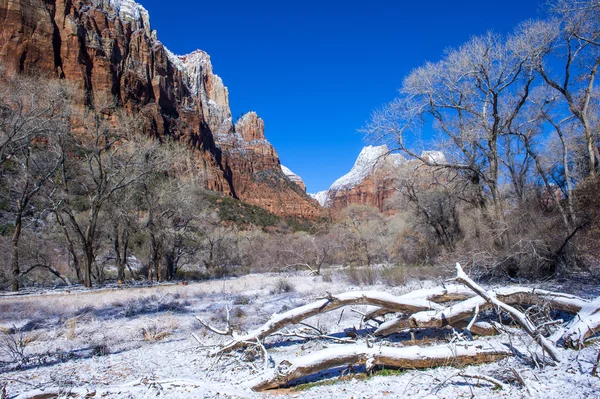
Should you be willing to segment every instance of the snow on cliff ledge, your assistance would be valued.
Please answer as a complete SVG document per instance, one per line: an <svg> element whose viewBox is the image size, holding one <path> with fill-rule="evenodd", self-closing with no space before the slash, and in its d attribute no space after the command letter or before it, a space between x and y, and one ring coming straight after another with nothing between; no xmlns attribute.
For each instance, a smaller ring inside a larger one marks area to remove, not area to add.
<svg viewBox="0 0 600 399"><path fill-rule="evenodd" d="M283 165L280 165L281 167L282 172L293 182L297 183L301 183L304 184L304 183L301 177L290 170L290 169Z"/></svg>
<svg viewBox="0 0 600 399"><path fill-rule="evenodd" d="M319 192L315 194L311 193L307 194L312 198L314 199L323 207L328 207L330 202L329 197L329 190L325 190Z"/></svg>
<svg viewBox="0 0 600 399"><path fill-rule="evenodd" d="M389 153L389 151L386 145L380 146L368 146L363 148L358 157L352 169L348 173L337 180L333 183L329 190L331 192L338 191L344 189L349 189L361 183L364 179L372 174L377 164L383 161Z"/></svg>
<svg viewBox="0 0 600 399"><path fill-rule="evenodd" d="M142 25L137 28L143 28L150 32L149 12L142 5L132 0L98 0L97 3L101 5L107 5L114 9L116 13L122 20L127 21L139 22Z"/></svg>

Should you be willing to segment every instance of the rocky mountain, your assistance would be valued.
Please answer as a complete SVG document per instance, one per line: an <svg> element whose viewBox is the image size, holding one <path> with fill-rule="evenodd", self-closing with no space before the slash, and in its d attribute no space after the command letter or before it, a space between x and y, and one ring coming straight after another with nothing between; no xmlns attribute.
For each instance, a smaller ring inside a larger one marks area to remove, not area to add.
<svg viewBox="0 0 600 399"><path fill-rule="evenodd" d="M264 136L264 122L253 112L246 114L234 125L229 104L228 91L221 78L214 73L209 55L199 50L184 56L173 55L158 39L156 31L151 30L149 14L144 7L132 0L0 0L0 65L9 73L37 73L69 80L81 89L80 107L91 106L107 98L115 98L129 113L143 116L145 134L163 139L168 136L184 142L196 149L198 167L205 171L203 184L208 188L265 208L279 215L312 218L320 216L320 206L282 172L277 152Z"/></svg>
<svg viewBox="0 0 600 399"><path fill-rule="evenodd" d="M299 186L305 191L306 191L306 187L304 182L302 178L298 175L291 171L290 169L283 165L281 165L282 172L293 182Z"/></svg>
<svg viewBox="0 0 600 399"><path fill-rule="evenodd" d="M318 193L309 195L324 207L329 208L335 213L353 204L374 206L383 212L388 210L386 202L396 193L399 184L398 179L400 170L413 168L421 164L420 161L408 161L402 155L391 153L386 145L381 146L368 146L363 148L351 170L345 175L336 180L329 189ZM433 162L445 162L445 155L438 151L425 151L421 156Z"/></svg>

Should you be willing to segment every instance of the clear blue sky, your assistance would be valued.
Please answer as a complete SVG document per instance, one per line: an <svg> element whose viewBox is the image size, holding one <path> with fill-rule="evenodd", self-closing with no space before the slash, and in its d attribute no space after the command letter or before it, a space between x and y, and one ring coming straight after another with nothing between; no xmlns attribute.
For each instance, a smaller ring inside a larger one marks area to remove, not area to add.
<svg viewBox="0 0 600 399"><path fill-rule="evenodd" d="M265 121L267 139L271 141L280 155L281 162L303 178L310 193L327 189L336 179L349 171L365 142L357 130L364 125L372 111L394 98L404 76L426 61L438 61L445 48L458 46L473 36L492 30L499 33L510 32L519 21L543 16L541 2L534 0L456 0L404 1L400 0L342 1L315 0L291 1L180 0L176 1L137 0L149 10L152 28L157 30L159 39L173 52L184 55L198 48L210 53L215 73L222 77L230 92L230 102L234 119L251 110L256 111Z"/></svg>

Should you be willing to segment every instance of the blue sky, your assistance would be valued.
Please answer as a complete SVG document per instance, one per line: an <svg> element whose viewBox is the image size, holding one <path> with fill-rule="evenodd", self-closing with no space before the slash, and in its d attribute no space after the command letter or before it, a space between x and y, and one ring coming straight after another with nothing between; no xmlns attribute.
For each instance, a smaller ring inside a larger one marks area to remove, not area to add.
<svg viewBox="0 0 600 399"><path fill-rule="evenodd" d="M280 155L281 162L303 178L310 193L326 189L337 179L349 171L362 147L367 144L357 130L364 126L372 111L394 98L404 76L427 61L437 61L446 48L458 46L473 36L492 30L499 33L510 32L520 21L543 16L541 2L534 0L396 1L311 0L301 1L181 0L168 2L156 0L137 0L149 10L152 28L157 30L159 39L173 52L184 55L198 48L210 53L214 69L229 89L231 106L234 119L251 110L256 111L265 121L267 139L271 141Z"/></svg>

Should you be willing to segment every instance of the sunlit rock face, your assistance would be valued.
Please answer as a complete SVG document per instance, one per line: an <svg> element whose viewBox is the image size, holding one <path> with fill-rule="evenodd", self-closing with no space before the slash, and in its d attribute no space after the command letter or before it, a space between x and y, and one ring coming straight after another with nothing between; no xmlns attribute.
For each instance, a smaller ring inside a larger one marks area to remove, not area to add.
<svg viewBox="0 0 600 399"><path fill-rule="evenodd" d="M302 192L298 193L282 171L277 153L264 136L264 122L254 113L248 113L234 125L229 104L228 91L221 78L214 73L209 55L201 50L185 55L174 55L158 40L156 32L151 30L150 17L146 9L132 0L86 0L75 2L68 0L0 0L0 64L8 73L27 72L63 78L79 87L81 96L78 107L92 106L108 99L114 99L130 113L143 117L143 133L162 139L168 136L186 143L194 148L197 166L204 170L202 184L208 189L225 193L266 208L282 216L318 217L320 210L318 204ZM273 179L264 178L273 173L281 178L281 184L275 184Z"/></svg>
<svg viewBox="0 0 600 399"><path fill-rule="evenodd" d="M324 200L325 205L335 212L339 211L352 204L369 205L377 208L381 211L385 211L385 202L396 193L396 180L398 168L407 161L400 154L391 154L386 145L381 146L368 146L363 148L351 170L332 184Z"/></svg>
<svg viewBox="0 0 600 399"><path fill-rule="evenodd" d="M418 160L408 160L399 154L391 153L386 145L380 146L368 146L363 148L351 170L345 175L336 180L329 189L315 194L309 194L322 206L336 213L351 205L367 205L377 208L382 212L394 213L396 210L390 200L397 194L402 185L401 176L418 168L421 174L427 174L430 169ZM446 156L441 151L426 151L420 156L427 162L441 164L446 162Z"/></svg>

